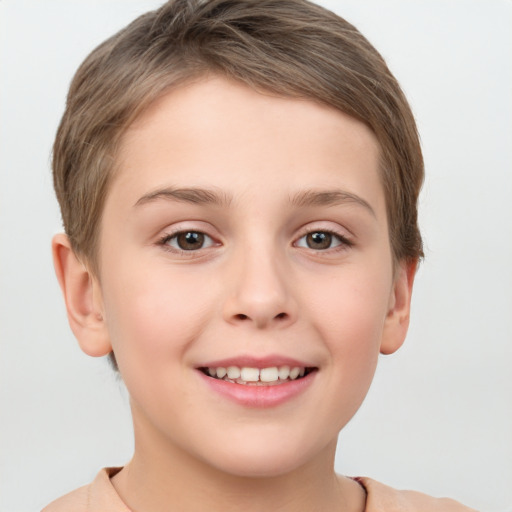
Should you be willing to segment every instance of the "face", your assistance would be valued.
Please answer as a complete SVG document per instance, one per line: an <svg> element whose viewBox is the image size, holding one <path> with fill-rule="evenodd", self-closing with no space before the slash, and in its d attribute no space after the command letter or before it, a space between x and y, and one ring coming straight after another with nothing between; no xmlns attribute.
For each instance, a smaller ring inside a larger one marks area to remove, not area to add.
<svg viewBox="0 0 512 512"><path fill-rule="evenodd" d="M400 285L394 277L383 191L378 174L379 149L375 137L365 125L335 110L312 102L261 94L242 85L215 77L172 91L152 106L126 133L102 218L97 303L123 378L130 392L137 446L180 453L222 471L240 475L274 475L294 469L331 450L338 433L358 409L370 385L380 349L391 352L404 338L393 326L400 299Z"/></svg>

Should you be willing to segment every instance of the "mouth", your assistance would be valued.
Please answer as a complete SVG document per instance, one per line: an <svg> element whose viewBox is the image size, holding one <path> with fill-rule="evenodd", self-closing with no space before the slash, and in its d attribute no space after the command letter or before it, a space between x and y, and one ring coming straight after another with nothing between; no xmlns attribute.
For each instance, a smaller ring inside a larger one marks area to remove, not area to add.
<svg viewBox="0 0 512 512"><path fill-rule="evenodd" d="M264 357L255 357L241 355L235 358L206 362L196 368L203 381L215 394L244 407L257 409L277 407L306 394L316 380L316 376L319 372L319 367L309 366L303 362L285 356L271 355Z"/></svg>
<svg viewBox="0 0 512 512"><path fill-rule="evenodd" d="M302 379L319 369L315 367L311 367L283 365L281 366L271 366L262 368L252 367L227 366L211 367L203 367L197 368L205 375L213 379L248 386L275 386Z"/></svg>

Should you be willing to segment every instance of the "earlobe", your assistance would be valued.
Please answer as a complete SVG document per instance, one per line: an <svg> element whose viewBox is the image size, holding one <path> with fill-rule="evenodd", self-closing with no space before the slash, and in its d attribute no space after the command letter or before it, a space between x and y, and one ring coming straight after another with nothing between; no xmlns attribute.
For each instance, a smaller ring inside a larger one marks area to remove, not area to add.
<svg viewBox="0 0 512 512"><path fill-rule="evenodd" d="M389 308L385 322L383 335L380 350L381 354L390 354L399 349L405 340L409 325L412 290L418 262L416 259L412 261L404 261L399 264L397 269L392 292L390 298Z"/></svg>
<svg viewBox="0 0 512 512"><path fill-rule="evenodd" d="M66 235L59 234L54 236L52 243L53 260L56 274L64 297L69 324L83 351L87 354L95 357L107 355L112 351L104 316L101 292L98 281L80 260L76 256Z"/></svg>

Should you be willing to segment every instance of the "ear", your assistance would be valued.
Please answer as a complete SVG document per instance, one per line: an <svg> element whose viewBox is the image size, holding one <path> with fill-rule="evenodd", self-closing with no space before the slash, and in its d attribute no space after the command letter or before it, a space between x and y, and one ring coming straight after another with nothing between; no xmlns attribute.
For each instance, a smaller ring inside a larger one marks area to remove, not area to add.
<svg viewBox="0 0 512 512"><path fill-rule="evenodd" d="M416 272L418 260L400 262L396 270L393 287L390 297L387 316L386 317L380 351L383 354L390 354L399 349L405 340L408 329L410 317L410 308L412 291L414 279Z"/></svg>
<svg viewBox="0 0 512 512"><path fill-rule="evenodd" d="M52 243L53 260L56 274L64 297L69 324L83 351L90 356L98 357L109 354L112 350L104 317L103 304L99 283L96 278L76 256L66 235L59 234L54 236Z"/></svg>

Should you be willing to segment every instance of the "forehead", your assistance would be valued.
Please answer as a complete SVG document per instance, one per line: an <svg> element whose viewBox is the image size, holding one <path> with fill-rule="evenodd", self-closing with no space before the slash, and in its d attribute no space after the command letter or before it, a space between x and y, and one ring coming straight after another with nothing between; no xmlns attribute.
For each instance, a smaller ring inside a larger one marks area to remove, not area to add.
<svg viewBox="0 0 512 512"><path fill-rule="evenodd" d="M366 195L379 209L382 195L378 173L379 161L379 145L372 131L361 122L333 108L305 99L288 98L254 90L243 84L212 76L172 90L155 102L132 124L124 135L117 159L117 172L112 184L114 194L120 188L135 200L143 194L165 185L202 187L214 185L235 196L243 189L256 193L258 190L268 196L269 185L289 194L299 193L304 188L330 188L343 186L360 195Z"/></svg>

